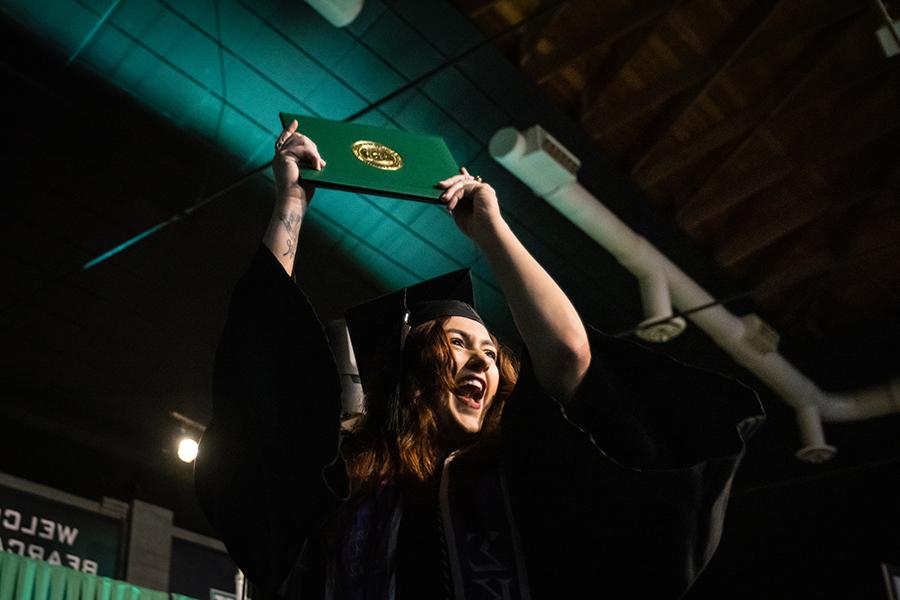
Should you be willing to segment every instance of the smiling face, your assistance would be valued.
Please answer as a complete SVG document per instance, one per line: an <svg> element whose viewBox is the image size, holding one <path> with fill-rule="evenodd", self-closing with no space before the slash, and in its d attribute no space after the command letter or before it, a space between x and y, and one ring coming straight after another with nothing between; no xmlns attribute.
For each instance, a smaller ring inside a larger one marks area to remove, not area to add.
<svg viewBox="0 0 900 600"><path fill-rule="evenodd" d="M451 441L465 439L480 431L486 414L497 392L500 377L497 362L499 351L485 327L479 322L464 317L452 316L444 322L443 329L450 347L453 364L452 380L455 387L445 395L444 408L439 415L439 424L442 436Z"/></svg>
<svg viewBox="0 0 900 600"><path fill-rule="evenodd" d="M424 483L438 474L447 454L464 447L477 451L498 444L503 409L511 395L518 379L518 361L515 355L493 338L480 322L462 317L442 316L416 325L408 332L403 349L402 377L399 390L391 383L381 389L367 392L365 414L354 427L352 437L358 444L346 457L349 474L355 491L376 490L386 480L400 477ZM397 430L395 440L387 440L391 394L400 392L395 405Z"/></svg>

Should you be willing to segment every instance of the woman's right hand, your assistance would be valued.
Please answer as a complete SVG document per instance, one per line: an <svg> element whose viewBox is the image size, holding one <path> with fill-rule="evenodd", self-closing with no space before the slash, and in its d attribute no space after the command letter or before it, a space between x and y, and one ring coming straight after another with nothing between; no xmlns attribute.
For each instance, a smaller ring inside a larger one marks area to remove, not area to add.
<svg viewBox="0 0 900 600"><path fill-rule="evenodd" d="M325 166L326 162L321 158L316 145L311 139L297 132L298 124L297 120L293 120L289 126L283 130L276 140L273 167L276 189L279 198L299 198L309 200L312 195L312 189L303 188L301 176L301 169L312 169L319 170Z"/></svg>
<svg viewBox="0 0 900 600"><path fill-rule="evenodd" d="M294 261L298 245L300 228L313 193L313 187L304 186L301 176L301 169L312 169L319 170L325 166L325 161L321 158L315 143L307 137L297 132L298 122L294 120L280 133L275 144L275 156L272 162L276 188L276 200L270 222L262 241L279 261L289 275L293 273Z"/></svg>

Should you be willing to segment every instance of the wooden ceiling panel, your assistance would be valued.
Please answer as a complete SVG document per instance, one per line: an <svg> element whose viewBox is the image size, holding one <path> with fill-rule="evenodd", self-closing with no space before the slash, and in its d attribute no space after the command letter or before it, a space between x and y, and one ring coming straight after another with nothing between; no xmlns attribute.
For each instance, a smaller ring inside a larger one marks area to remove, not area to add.
<svg viewBox="0 0 900 600"><path fill-rule="evenodd" d="M632 4L625 2L568 2L560 9L545 31L546 39L550 40L545 52L530 52L527 60L522 67L540 84L559 74L564 69L605 47L615 43L654 20L668 9L672 0L653 0Z"/></svg>
<svg viewBox="0 0 900 600"><path fill-rule="evenodd" d="M679 184L679 174L685 172L691 165L696 165L712 154L725 150L739 141L750 131L757 126L762 117L762 110L754 108L739 113L705 129L698 125L697 132L686 139L674 141L666 145L661 145L647 161L644 170L632 174L636 180L647 189L667 178L676 180L671 190L672 201L684 194L684 186ZM690 177L685 181L695 181L697 177ZM716 160L711 166L717 165L720 160Z"/></svg>
<svg viewBox="0 0 900 600"><path fill-rule="evenodd" d="M593 136L603 148L610 148L610 154L621 166L623 170L627 172L629 166L626 159L629 149L633 147L634 142L651 123L656 115L650 111L636 111L625 123L619 123L616 127L611 127L606 131L594 132ZM617 119L616 113L612 112L602 118L612 123Z"/></svg>
<svg viewBox="0 0 900 600"><path fill-rule="evenodd" d="M871 201L859 206L854 219L849 219L843 223L838 251L843 254L838 258L851 257L866 257L891 253L896 254L900 237L900 206L896 195L880 194ZM888 265L896 267L896 262Z"/></svg>
<svg viewBox="0 0 900 600"><path fill-rule="evenodd" d="M648 80L640 75L630 64L623 68L617 81L612 82L605 93L584 110L581 119L588 132L594 135L607 135L643 116L657 110L670 99L700 83L709 75L710 68L704 63L678 70L659 74L657 78Z"/></svg>
<svg viewBox="0 0 900 600"><path fill-rule="evenodd" d="M632 171L639 171L672 128L692 106L710 90L740 54L746 45L765 24L767 20L777 7L778 0L754 3L740 12L733 21L725 26L724 30L715 32L712 43L703 52L710 70L698 85L687 88L659 113L652 129L645 132L637 148L632 149L631 153L635 158Z"/></svg>
<svg viewBox="0 0 900 600"><path fill-rule="evenodd" d="M875 180L887 155L889 162L891 154L884 155L884 151L899 150L897 143L899 136L895 136L890 150L883 144L871 144L865 152L842 164L834 163L832 177L817 185L817 189L810 192L823 208L816 217L800 228L777 241L772 241L760 250L756 255L735 263L734 272L742 278L752 281L759 281L762 287L772 287L767 281L772 280L774 287L778 287L780 265L786 261L788 265L796 258L792 253L795 247L806 246L810 239L847 240L852 224L860 221L860 216L868 210L866 206L883 198L896 197L900 191L883 182ZM833 243L822 246L823 260L827 262L835 259L837 246ZM803 272L808 269L798 266L798 271Z"/></svg>
<svg viewBox="0 0 900 600"><path fill-rule="evenodd" d="M728 224L717 231L715 246L715 256L718 263L726 268L757 253L774 242L811 221L820 214L822 207L810 194L798 193L789 182L755 195L738 209L730 212Z"/></svg>
<svg viewBox="0 0 900 600"><path fill-rule="evenodd" d="M617 79L622 71L630 62L638 51L647 44L659 25L664 19L667 12L675 9L681 0L677 0L669 7L668 11L632 30L604 47L609 49L606 58L600 61L595 54L594 60L587 64L588 69L585 86L581 93L581 107L579 113L579 118L593 105L611 83Z"/></svg>
<svg viewBox="0 0 900 600"><path fill-rule="evenodd" d="M552 99L578 118L603 152L627 170L655 203L673 215L684 231L726 271L742 282L771 317L775 327L801 336L839 328L841 322L856 321L866 306L880 310L896 298L879 290L900 287L900 264L868 263L857 236L877 245L896 244L890 211L883 214L879 224L870 221L871 206L898 199L888 182L898 168L885 157L900 156L897 140L900 127L900 57L885 58L873 34L884 22L874 3L863 0L742 0L688 0L640 3L635 1L614 4L570 2L561 17L531 30L533 50L544 44L541 61L535 52L529 71ZM831 288L851 290L852 302L832 294ZM610 32L615 16L621 17L619 32ZM859 273L843 263L868 265ZM610 17L600 24L594 22L602 13Z"/></svg>
<svg viewBox="0 0 900 600"><path fill-rule="evenodd" d="M844 212L845 217L839 224L817 219L778 242L782 250L780 256L767 255L769 267L764 270L763 284L758 285L757 300L785 325L798 330L792 322L803 309L802 296L815 287L817 298L817 313L802 316L818 328L836 330L844 323L859 320L861 312L878 313L897 307L897 265L900 258L897 244L890 241L900 235L900 220L896 211L876 211L872 214L862 206L866 203L864 198L851 209ZM849 309L851 295L854 308Z"/></svg>
<svg viewBox="0 0 900 600"><path fill-rule="evenodd" d="M735 162L744 163L746 155L754 152L753 147L758 144L771 145L773 138L771 131L776 128L768 127L768 120L778 115L785 107L790 106L795 97L803 90L811 88L811 82L815 81L816 76L826 71L828 59L836 50L832 47L820 58L821 52L817 49L806 52L807 56L812 55L815 62L807 71L801 76L774 94L762 99L764 112L768 118L763 120L760 125L750 131L733 154L725 160L719 170L711 173L709 181L686 201L679 214L679 220L686 228L695 227L703 220L710 218L710 215L726 210L742 198L731 195L722 200L719 196L722 190L722 183L731 177L727 170L732 169Z"/></svg>
<svg viewBox="0 0 900 600"><path fill-rule="evenodd" d="M656 199L658 205L666 207L667 212L674 217L679 208L679 202L685 194L685 190L699 188L708 173L720 164L724 156L732 151L737 141L711 144L707 147L700 145L707 140L699 139L683 144L683 152L669 154L660 159L660 166L669 169L650 185L644 187L645 191ZM684 231L698 241L700 239L697 231Z"/></svg>
<svg viewBox="0 0 900 600"><path fill-rule="evenodd" d="M648 185L684 166L686 162L704 155L711 150L736 138L749 135L763 122L766 115L777 111L780 105L789 101L792 95L805 84L804 77L820 60L827 43L825 34L816 45L806 44L802 55L798 57L790 56L785 52L780 52L777 63L771 67L760 56L754 61L737 62L704 97L709 106L722 110L731 103L729 119L716 125L714 129L702 131L702 119L696 118L691 122L690 115L697 116L699 111L687 112L677 125L682 125L681 129L674 129L672 136L662 139L656 147L650 150L633 174L640 183ZM682 139L672 139L677 131L681 136L686 131L692 131L697 137L693 144L685 147Z"/></svg>

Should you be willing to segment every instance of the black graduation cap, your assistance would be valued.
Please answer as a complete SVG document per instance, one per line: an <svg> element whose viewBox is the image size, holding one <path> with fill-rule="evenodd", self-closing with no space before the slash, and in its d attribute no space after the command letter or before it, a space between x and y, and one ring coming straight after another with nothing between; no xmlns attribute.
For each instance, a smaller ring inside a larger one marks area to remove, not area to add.
<svg viewBox="0 0 900 600"><path fill-rule="evenodd" d="M462 269L404 288L351 308L346 313L346 320L363 389L369 397L387 396L388 402L384 407L388 431L395 434L398 428L397 402L399 397L399 386L402 375L402 357L406 336L412 327L442 316L463 316L484 323L474 308L474 298L470 269Z"/></svg>

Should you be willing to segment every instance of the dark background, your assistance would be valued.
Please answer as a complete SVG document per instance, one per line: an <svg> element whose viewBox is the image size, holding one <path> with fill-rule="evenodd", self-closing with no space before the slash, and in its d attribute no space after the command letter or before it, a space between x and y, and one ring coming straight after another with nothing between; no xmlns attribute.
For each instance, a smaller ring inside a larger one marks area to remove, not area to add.
<svg viewBox="0 0 900 600"><path fill-rule="evenodd" d="M174 458L175 428L169 412L176 409L202 421L208 418L211 361L230 290L256 246L267 221L272 193L267 179L260 176L97 269L81 273L83 261L175 213L234 180L244 167L204 140L176 126L85 69L65 66L64 58L5 17L0 22L4 108L3 282L0 292L2 345L0 422L0 470L90 498L138 498L173 509L177 526L214 536L198 509L192 492L191 467ZM840 449L834 460L822 465L802 464L792 456L799 444L790 409L713 347L696 328L667 347L672 353L734 373L759 388L770 420L750 446L745 464L737 478L722 546L689 598L885 598L880 563L900 564L900 418L893 416L860 423L825 426L829 442ZM897 305L860 315L825 338L785 337L783 351L827 389L851 389L882 382L897 374ZM377 280L332 250L327 236L314 227L304 229L300 275L315 305L327 314L380 291ZM674 248L677 260L720 297L743 289L743 282L721 271L708 247L688 241L665 211L617 204L610 205L639 222L659 245ZM607 258L597 269L608 283L605 327L616 332L639 319L634 282ZM565 122L560 109L548 102L530 108L547 119ZM623 185L588 174L587 187ZM566 145L588 142L571 126ZM731 308L759 308L750 297ZM590 292L566 286L576 301ZM559 248L571 242L561 235ZM588 156L586 163L606 160Z"/></svg>

